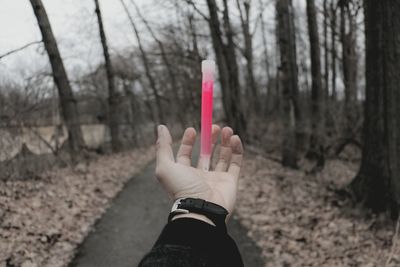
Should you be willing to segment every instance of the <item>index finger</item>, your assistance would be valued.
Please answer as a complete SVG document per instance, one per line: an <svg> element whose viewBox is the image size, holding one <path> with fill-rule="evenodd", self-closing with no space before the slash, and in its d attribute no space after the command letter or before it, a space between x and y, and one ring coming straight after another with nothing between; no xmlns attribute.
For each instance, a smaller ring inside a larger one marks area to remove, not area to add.
<svg viewBox="0 0 400 267"><path fill-rule="evenodd" d="M159 125L157 129L158 130L158 134L157 147L156 145L157 150L156 157L157 161L157 165L162 162L165 162L170 161L174 162L174 159L172 147L172 138L168 129L165 125Z"/></svg>

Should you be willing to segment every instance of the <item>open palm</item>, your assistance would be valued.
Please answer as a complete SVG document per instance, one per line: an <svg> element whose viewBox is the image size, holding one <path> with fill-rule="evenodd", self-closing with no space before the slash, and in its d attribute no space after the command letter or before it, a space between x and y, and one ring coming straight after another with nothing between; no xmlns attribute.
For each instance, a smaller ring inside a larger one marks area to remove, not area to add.
<svg viewBox="0 0 400 267"><path fill-rule="evenodd" d="M221 146L216 165L214 170L204 171L202 167L205 162L201 157L200 159L197 168L191 166L191 159L196 136L196 132L194 128L187 128L183 135L180 147L175 160L172 148L172 139L167 127L161 124L158 129L157 156L156 175L163 186L173 199L192 197L193 198L200 198L220 205L224 207L231 213L233 210L236 198L237 185L243 154L243 149L241 141L237 135L233 135L232 129L228 127L224 127L221 132L220 126L213 125L212 134L213 145L214 147L220 133L222 132Z"/></svg>

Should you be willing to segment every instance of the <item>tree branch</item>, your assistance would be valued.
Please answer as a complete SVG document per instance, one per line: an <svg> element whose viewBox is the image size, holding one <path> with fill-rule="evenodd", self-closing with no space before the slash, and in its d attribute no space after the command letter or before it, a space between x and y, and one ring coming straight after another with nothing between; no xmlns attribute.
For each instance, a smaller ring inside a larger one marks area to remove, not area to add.
<svg viewBox="0 0 400 267"><path fill-rule="evenodd" d="M38 41L35 41L27 44L23 46L16 49L10 51L2 55L0 55L0 60L5 57L17 52L18 52L27 48L32 45L42 43L42 40Z"/></svg>
<svg viewBox="0 0 400 267"><path fill-rule="evenodd" d="M186 3L193 7L193 8L201 17L207 21L209 21L209 17L208 17L200 10L198 8L192 0L185 0Z"/></svg>

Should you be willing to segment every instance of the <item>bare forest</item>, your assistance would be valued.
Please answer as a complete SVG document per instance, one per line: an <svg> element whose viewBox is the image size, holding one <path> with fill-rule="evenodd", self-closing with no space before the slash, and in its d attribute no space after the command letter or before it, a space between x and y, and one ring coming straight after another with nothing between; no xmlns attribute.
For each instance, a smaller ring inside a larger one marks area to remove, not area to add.
<svg viewBox="0 0 400 267"><path fill-rule="evenodd" d="M173 146L177 147L185 129L194 126L199 137L201 132L202 82L201 62L209 58L216 62L213 123L231 127L244 143L245 156L239 181L239 190L232 228L238 227L239 244L243 256L246 267L308 266L400 266L400 2L396 0L116 0L61 1L38 0L1 1L0 18L3 34L0 33L0 267L85 266L136 266L144 252L139 244L152 245L155 240L143 240L133 235L131 243L118 245L135 251L129 265L106 263L107 253L97 253L99 263L82 258L92 231L131 187L145 196L138 198L132 192L132 207L144 207L153 195L163 200L166 195L158 195L156 179L141 189L139 182L153 166L158 124L167 125L172 134ZM155 220L165 214L145 215L131 214L133 220L153 228L134 228L144 232L159 228Z"/></svg>

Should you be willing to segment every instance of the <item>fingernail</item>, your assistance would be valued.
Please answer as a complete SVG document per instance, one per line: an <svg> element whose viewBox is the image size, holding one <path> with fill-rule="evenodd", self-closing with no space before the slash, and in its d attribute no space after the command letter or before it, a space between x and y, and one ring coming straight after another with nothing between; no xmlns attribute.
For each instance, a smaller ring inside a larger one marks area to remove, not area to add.
<svg viewBox="0 0 400 267"><path fill-rule="evenodd" d="M239 154L243 153L243 146L240 140L240 137L238 135L234 135L233 137L232 135L232 138L239 139L239 140L240 141L235 144L234 145L232 148L234 153L239 153Z"/></svg>

